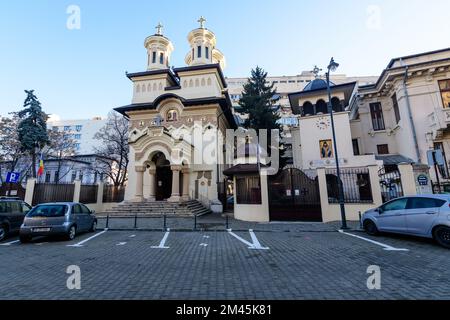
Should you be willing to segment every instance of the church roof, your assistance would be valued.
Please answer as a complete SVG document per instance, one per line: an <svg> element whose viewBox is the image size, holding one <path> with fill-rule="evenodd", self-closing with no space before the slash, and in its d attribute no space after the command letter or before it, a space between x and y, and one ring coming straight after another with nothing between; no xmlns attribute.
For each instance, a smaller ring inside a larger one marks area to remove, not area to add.
<svg viewBox="0 0 450 320"><path fill-rule="evenodd" d="M304 91L310 91L315 90L326 89L327 87L327 83L325 80L318 78L317 78L307 84L303 90ZM330 81L330 86L334 86L335 84L331 82Z"/></svg>

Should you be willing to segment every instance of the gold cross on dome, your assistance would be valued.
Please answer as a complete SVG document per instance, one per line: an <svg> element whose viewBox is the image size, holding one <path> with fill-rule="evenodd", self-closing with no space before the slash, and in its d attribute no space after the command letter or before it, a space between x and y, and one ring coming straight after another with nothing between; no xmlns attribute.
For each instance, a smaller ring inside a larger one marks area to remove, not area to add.
<svg viewBox="0 0 450 320"><path fill-rule="evenodd" d="M313 71L312 69L312 73L316 76L314 77L317 78L319 77L319 73L323 70L321 69L316 65L315 65Z"/></svg>
<svg viewBox="0 0 450 320"><path fill-rule="evenodd" d="M198 21L200 24L200 28L204 29L202 28L204 28L204 23L207 21L202 15Z"/></svg>
<svg viewBox="0 0 450 320"><path fill-rule="evenodd" d="M156 27L156 34L158 35L162 35L163 24L162 26L161 22L159 22L159 23Z"/></svg>

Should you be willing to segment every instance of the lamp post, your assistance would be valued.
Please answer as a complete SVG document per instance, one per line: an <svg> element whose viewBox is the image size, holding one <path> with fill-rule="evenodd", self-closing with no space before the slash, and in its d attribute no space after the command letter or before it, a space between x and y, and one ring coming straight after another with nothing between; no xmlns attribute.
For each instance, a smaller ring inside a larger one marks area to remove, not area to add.
<svg viewBox="0 0 450 320"><path fill-rule="evenodd" d="M347 225L345 209L344 197L343 190L342 181L340 177L340 169L338 153L338 149L336 141L336 137L334 121L331 99L330 76L330 72L334 72L338 68L339 64L334 61L332 57L329 66L328 64L326 76L328 99L328 109L330 114L332 131L334 148L336 167L338 183L338 193L342 224L341 229L348 229Z"/></svg>

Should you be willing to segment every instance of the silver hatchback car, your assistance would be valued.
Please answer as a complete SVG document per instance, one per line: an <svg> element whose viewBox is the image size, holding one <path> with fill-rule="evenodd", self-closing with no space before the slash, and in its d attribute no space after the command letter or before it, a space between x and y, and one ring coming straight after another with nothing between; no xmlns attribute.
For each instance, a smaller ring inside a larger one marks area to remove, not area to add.
<svg viewBox="0 0 450 320"><path fill-rule="evenodd" d="M362 218L362 223L365 230L368 234L376 235L380 232L398 233L434 239L441 245L450 249L450 195L418 195L399 198L388 202L377 208L365 212Z"/></svg>
<svg viewBox="0 0 450 320"><path fill-rule="evenodd" d="M89 210L85 205L78 203L49 203L38 205L28 212L20 229L20 241L23 243L30 242L34 236L63 236L68 240L73 240L77 233L92 231L96 231L97 223L94 212Z"/></svg>

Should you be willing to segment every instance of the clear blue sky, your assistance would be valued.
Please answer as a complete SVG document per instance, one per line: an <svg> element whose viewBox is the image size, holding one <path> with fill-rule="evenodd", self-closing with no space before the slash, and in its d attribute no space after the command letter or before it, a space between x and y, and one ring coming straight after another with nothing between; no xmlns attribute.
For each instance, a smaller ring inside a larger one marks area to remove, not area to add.
<svg viewBox="0 0 450 320"><path fill-rule="evenodd" d="M260 65L272 75L293 75L312 68L314 64L325 66L332 55L341 65L339 72L349 75L379 75L392 57L450 47L449 35L450 25L450 1L446 0L308 0L225 0L191 0L187 1L165 0L71 0L1 0L0 8L0 116L22 107L25 89L35 89L46 113L56 113L63 119L89 118L98 115L104 116L114 107L131 103L131 82L125 77L124 72L144 71L146 66L146 52L143 46L144 39L155 31L154 27L160 20L165 26L164 34L176 45L171 61L174 66L183 66L188 47L186 36L189 31L197 27L197 20L201 14L207 18L206 26L217 34L219 49L225 54L228 64L225 74L229 77L247 76L251 68ZM67 7L73 4L81 8L81 30L66 29Z"/></svg>

